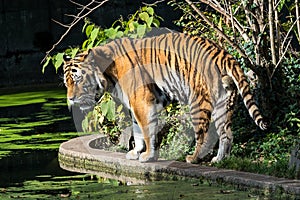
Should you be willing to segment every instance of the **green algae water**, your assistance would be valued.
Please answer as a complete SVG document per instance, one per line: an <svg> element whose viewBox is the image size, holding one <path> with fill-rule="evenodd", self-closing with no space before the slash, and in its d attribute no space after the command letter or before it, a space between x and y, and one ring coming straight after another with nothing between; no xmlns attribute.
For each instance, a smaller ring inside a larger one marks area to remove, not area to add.
<svg viewBox="0 0 300 200"><path fill-rule="evenodd" d="M218 199L258 199L259 197L248 191L240 191L231 187L223 186L218 186L209 182L195 179L176 181L163 181L151 182L144 185L131 185L115 180L108 179L88 174L73 173L60 169L57 160L57 156L59 145L63 142L80 135L76 130L71 114L68 110L65 97L65 92L64 88L55 86L49 86L45 87L38 87L7 89L0 89L0 199L61 199L65 198L70 199L205 199L209 200Z"/></svg>

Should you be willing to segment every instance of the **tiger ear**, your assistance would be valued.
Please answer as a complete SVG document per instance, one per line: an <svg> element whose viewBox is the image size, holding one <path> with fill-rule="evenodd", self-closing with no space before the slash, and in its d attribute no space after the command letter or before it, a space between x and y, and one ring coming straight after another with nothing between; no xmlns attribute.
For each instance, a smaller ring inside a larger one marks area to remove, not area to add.
<svg viewBox="0 0 300 200"><path fill-rule="evenodd" d="M111 52L108 47L103 46L100 46L89 49L89 51L88 56L90 60L92 60L97 67L101 68L101 70L102 72L106 70L113 62L112 55L111 57Z"/></svg>
<svg viewBox="0 0 300 200"><path fill-rule="evenodd" d="M63 56L63 60L66 62L70 61L72 58L68 55L64 54Z"/></svg>

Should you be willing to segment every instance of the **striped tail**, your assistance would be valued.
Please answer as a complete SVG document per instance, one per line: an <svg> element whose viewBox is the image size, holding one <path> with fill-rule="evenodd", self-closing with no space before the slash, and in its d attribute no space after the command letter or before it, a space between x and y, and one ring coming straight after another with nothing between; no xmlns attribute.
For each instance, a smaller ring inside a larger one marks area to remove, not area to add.
<svg viewBox="0 0 300 200"><path fill-rule="evenodd" d="M228 74L233 80L239 91L243 99L243 101L250 115L254 121L260 128L261 130L265 130L268 128L268 124L263 117L260 112L259 109L256 104L251 93L249 84L247 79L242 69L241 69L239 64L234 59L234 63L231 64L233 65L228 65L232 67L232 68L228 70L226 70Z"/></svg>

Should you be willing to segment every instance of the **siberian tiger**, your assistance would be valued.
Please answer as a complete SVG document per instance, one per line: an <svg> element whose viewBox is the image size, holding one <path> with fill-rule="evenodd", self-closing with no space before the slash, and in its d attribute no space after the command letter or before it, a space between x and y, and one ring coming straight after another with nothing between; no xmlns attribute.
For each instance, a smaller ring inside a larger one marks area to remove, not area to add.
<svg viewBox="0 0 300 200"><path fill-rule="evenodd" d="M158 36L141 39L131 39L127 38L117 39L105 45L96 47L78 55L73 59L65 57L64 68L64 81L67 88L67 97L70 105L78 105L82 110L91 109L99 99L105 90L110 92L121 100L131 112L133 116L135 148L126 154L126 159L137 159L141 162L155 161L159 158L157 139L157 135L159 131L157 113L172 100L177 100L189 106L192 123L195 134L196 146L194 153L186 157L186 162L194 162L198 160L204 142L208 137L209 126L213 112L215 127L220 137L220 146L218 154L212 161L217 161L229 154L232 138L230 127L234 103L239 92L250 115L254 121L262 130L266 129L267 125L253 99L246 77L237 61L227 52L211 41L200 37L193 37L180 33L169 33ZM213 108L218 106L225 111L220 114ZM144 145L146 150L142 152Z"/></svg>

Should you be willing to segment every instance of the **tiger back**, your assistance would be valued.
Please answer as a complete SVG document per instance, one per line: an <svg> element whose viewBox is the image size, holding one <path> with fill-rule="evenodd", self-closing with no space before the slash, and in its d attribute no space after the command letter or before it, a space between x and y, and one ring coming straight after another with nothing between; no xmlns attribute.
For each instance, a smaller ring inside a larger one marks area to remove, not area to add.
<svg viewBox="0 0 300 200"><path fill-rule="evenodd" d="M261 129L265 129L266 125L253 99L247 79L238 63L231 55L211 41L198 37L192 37L179 33L170 33L159 36L141 39L134 39L124 38L115 40L105 45L91 48L79 65L69 64L77 59L66 60L64 67L65 81L68 91L68 98L71 105L77 104L83 108L94 106L96 95L108 91L120 99L131 111L135 122L134 131L135 148L126 154L127 159L138 159L142 162L155 161L159 158L159 146L157 142L157 135L159 131L157 113L171 100L177 100L185 104L189 105L193 128L195 133L196 146L194 154L186 158L187 162L196 162L208 138L209 126L213 112L221 119L214 125L220 137L221 147L214 161L218 161L229 154L232 137L230 127L233 110L238 91L242 97L245 105L254 121ZM223 113L214 112L214 108L219 106ZM145 145L146 151L142 152Z"/></svg>

